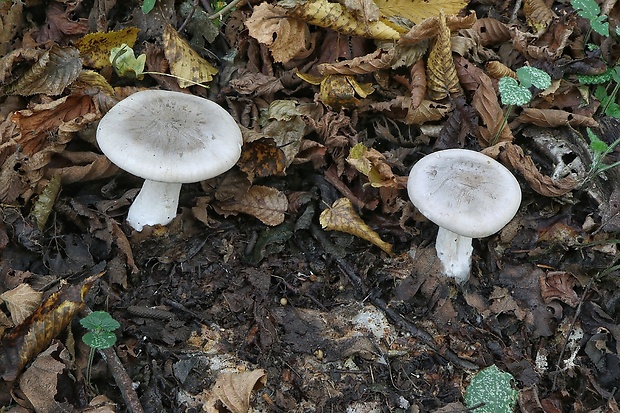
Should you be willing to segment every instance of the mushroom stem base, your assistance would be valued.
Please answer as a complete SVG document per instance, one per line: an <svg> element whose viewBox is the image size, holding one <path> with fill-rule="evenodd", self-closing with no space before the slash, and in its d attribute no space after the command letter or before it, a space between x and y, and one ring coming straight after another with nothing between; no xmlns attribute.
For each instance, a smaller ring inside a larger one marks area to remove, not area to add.
<svg viewBox="0 0 620 413"><path fill-rule="evenodd" d="M130 208L128 213L127 220L131 227L140 232L144 225L166 225L176 216L180 191L182 183L169 183L146 180Z"/></svg>
<svg viewBox="0 0 620 413"><path fill-rule="evenodd" d="M444 272L446 276L455 278L455 282L463 283L469 279L471 268L471 256L473 251L472 242L472 238L459 235L444 228L440 227L437 237L435 246L437 255L443 266Z"/></svg>

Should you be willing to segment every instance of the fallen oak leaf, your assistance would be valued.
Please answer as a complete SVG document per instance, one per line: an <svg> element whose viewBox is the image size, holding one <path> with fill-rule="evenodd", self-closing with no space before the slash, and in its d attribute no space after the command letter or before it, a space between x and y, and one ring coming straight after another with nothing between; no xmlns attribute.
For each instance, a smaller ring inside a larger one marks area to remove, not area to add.
<svg viewBox="0 0 620 413"><path fill-rule="evenodd" d="M373 230L362 220L353 207L351 201L347 198L340 198L333 203L332 206L324 210L319 217L319 221L323 229L330 231L337 231L350 234L365 240L377 246L387 253L392 255L392 245L382 240L377 233Z"/></svg>

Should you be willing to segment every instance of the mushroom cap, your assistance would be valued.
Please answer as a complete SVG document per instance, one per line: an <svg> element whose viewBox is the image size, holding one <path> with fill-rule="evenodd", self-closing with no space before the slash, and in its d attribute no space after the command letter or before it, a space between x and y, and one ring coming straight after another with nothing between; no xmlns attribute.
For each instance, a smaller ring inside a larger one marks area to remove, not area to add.
<svg viewBox="0 0 620 413"><path fill-rule="evenodd" d="M518 182L511 172L497 161L479 152L462 149L449 149L436 152L426 156L415 164L410 173L407 186L410 199L422 214L437 225L462 236L473 238L481 238L496 233L512 219L520 206L521 198L521 190Z"/></svg>
<svg viewBox="0 0 620 413"><path fill-rule="evenodd" d="M190 183L212 178L230 169L239 160L243 140L239 126L229 113L219 105L209 100L196 96L178 92L158 90L148 90L135 93L116 104L101 120L97 129L97 141L103 153L115 164L126 171L143 178L161 182Z"/></svg>

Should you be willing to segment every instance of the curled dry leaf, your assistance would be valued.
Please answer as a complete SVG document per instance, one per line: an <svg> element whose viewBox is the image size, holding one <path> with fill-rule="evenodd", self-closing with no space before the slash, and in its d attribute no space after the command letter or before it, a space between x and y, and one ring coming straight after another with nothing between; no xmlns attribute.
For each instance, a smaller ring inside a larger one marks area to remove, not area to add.
<svg viewBox="0 0 620 413"><path fill-rule="evenodd" d="M241 156L237 164L242 171L246 173L251 181L257 178L282 174L286 168L286 157L283 151L277 145L273 138L264 138L249 142L244 144Z"/></svg>
<svg viewBox="0 0 620 413"><path fill-rule="evenodd" d="M528 182L534 191L544 196L551 197L559 197L569 192L577 187L580 182L568 176L558 180L545 176L538 170L531 157L525 155L521 147L508 142L495 145L483 151L486 154L494 158L498 158L506 166L511 169L518 171L523 178Z"/></svg>
<svg viewBox="0 0 620 413"><path fill-rule="evenodd" d="M464 89L472 94L476 92L480 85L480 79L485 74L482 69L465 58L461 56L455 56L455 65L459 79L459 82Z"/></svg>
<svg viewBox="0 0 620 413"><path fill-rule="evenodd" d="M217 203L214 206L220 214L227 216L231 214L244 213L255 217L265 224L271 226L275 226L281 224L284 220L286 212L288 208L288 201L285 195L280 191L274 188L263 186L254 185L240 198L232 201Z"/></svg>
<svg viewBox="0 0 620 413"><path fill-rule="evenodd" d="M548 304L554 300L558 300L574 308L579 304L579 297L574 289L577 285L577 279L570 273L563 271L551 271L539 277L539 282L541 295L545 303Z"/></svg>
<svg viewBox="0 0 620 413"><path fill-rule="evenodd" d="M52 295L39 306L37 310L2 338L0 342L0 375L4 380L11 381L15 379L27 363L49 345L52 339L62 332L83 307L85 296L94 282L104 274L103 272L86 278L80 285L71 285L64 288L59 292Z"/></svg>
<svg viewBox="0 0 620 413"><path fill-rule="evenodd" d="M593 128L598 127L598 122L591 117L572 113L563 110L528 108L524 108L520 115L515 120L524 124L529 123L544 127L556 127L569 125L573 127L589 127Z"/></svg>
<svg viewBox="0 0 620 413"><path fill-rule="evenodd" d="M264 2L255 7L251 16L245 23L250 35L269 48L275 61L285 63L304 53L308 50L307 45L309 35L309 31L306 23L300 19L286 17L286 9Z"/></svg>
<svg viewBox="0 0 620 413"><path fill-rule="evenodd" d="M22 23L24 2L6 2L0 6L0 56L5 56L10 48L10 44L18 32L18 29Z"/></svg>
<svg viewBox="0 0 620 413"><path fill-rule="evenodd" d="M374 52L364 56L357 57L353 59L330 64L320 64L318 68L320 73L323 75L331 74L354 75L359 75L372 73L378 70L389 68L396 55L396 48L392 48L387 50L383 49L378 49Z"/></svg>
<svg viewBox="0 0 620 413"><path fill-rule="evenodd" d="M0 298L6 305L11 315L11 319L15 325L20 324L38 308L41 302L42 293L35 291L29 284L22 283L16 287L3 293Z"/></svg>
<svg viewBox="0 0 620 413"><path fill-rule="evenodd" d="M351 202L348 198L340 198L334 202L332 206L323 211L319 217L319 221L323 229L330 231L338 231L350 234L365 240L377 246L390 255L392 254L392 245L382 240L377 233L368 226L360 217L355 210Z"/></svg>
<svg viewBox="0 0 620 413"><path fill-rule="evenodd" d="M539 35L544 32L556 16L546 3L544 0L525 0L524 2L523 9L526 19L527 24Z"/></svg>
<svg viewBox="0 0 620 413"><path fill-rule="evenodd" d="M279 3L288 9L288 14L309 23L321 27L331 29L340 33L349 35L381 40L399 40L400 33L395 26L381 20L369 22L360 19L342 5L338 3L331 3L326 0L290 0L285 3L283 2Z"/></svg>
<svg viewBox="0 0 620 413"><path fill-rule="evenodd" d="M514 79L518 79L516 73L511 69L498 61L490 61L486 63L485 68L487 72L492 78L496 79L500 79L503 77L510 77Z"/></svg>
<svg viewBox="0 0 620 413"><path fill-rule="evenodd" d="M175 76L179 77L178 83L181 88L185 88L193 85L211 81L214 75L218 73L217 69L215 68L195 51L191 47L187 41L181 37L171 24L167 24L164 29L163 38L164 54L170 65L170 73Z"/></svg>
<svg viewBox="0 0 620 413"><path fill-rule="evenodd" d="M234 373L222 373L218 378L212 390L211 396L205 406L208 412L216 412L221 411L216 408L216 404L219 400L231 413L248 413L250 406L250 399L252 392L261 388L266 384L267 378L266 371L259 369L254 371Z"/></svg>
<svg viewBox="0 0 620 413"><path fill-rule="evenodd" d="M399 44L411 44L418 43L437 36L440 30L439 13L435 16L429 17L412 27L407 33L402 35ZM476 14L472 12L466 16L460 17L445 11L443 12L447 15L446 19L446 23L451 32L455 32L459 30L471 28L476 23L477 19Z"/></svg>
<svg viewBox="0 0 620 413"><path fill-rule="evenodd" d="M426 93L426 78L425 65L423 60L420 60L410 67L410 72L411 102L410 106L411 110L416 110L420 105L423 100Z"/></svg>
<svg viewBox="0 0 620 413"><path fill-rule="evenodd" d="M11 95L17 95L28 96L36 94L45 94L53 96L60 95L70 83L77 79L82 69L82 61L79 56L79 51L72 47L62 47L55 44L52 48L41 55L37 62L15 81L4 88L4 93Z"/></svg>
<svg viewBox="0 0 620 413"><path fill-rule="evenodd" d="M75 46L79 51L85 66L97 69L101 69L110 66L110 53L113 48L120 47L123 43L133 49L140 29L134 27L128 27L117 31L89 33L76 41Z"/></svg>
<svg viewBox="0 0 620 413"><path fill-rule="evenodd" d="M452 108L448 105L427 100L423 100L417 107L413 108L409 104L409 110L404 121L410 125L421 125L425 123L439 120L445 117L450 110Z"/></svg>
<svg viewBox="0 0 620 413"><path fill-rule="evenodd" d="M117 174L119 170L105 155L86 151L80 152L68 151L64 150L56 155L56 159L66 161L65 165L67 164L71 165L59 167L55 166L49 167L47 175L60 175L63 184L67 184L98 179L103 179Z"/></svg>
<svg viewBox="0 0 620 413"><path fill-rule="evenodd" d="M478 19L472 27L472 29L476 30L479 36L481 45L485 47L491 46L503 43L511 39L511 35L509 27L505 24L494 18L481 18L483 19Z"/></svg>
<svg viewBox="0 0 620 413"><path fill-rule="evenodd" d="M345 6L348 10L353 12L357 15L362 19L370 22L379 20L380 16L380 9L373 0L341 0L338 2Z"/></svg>
<svg viewBox="0 0 620 413"><path fill-rule="evenodd" d="M479 80L480 84L473 97L472 101L472 105L476 110L484 123L479 128L481 144L486 147L493 141L497 133L500 129L504 116L502 109L498 100L496 92L491 79L486 74L481 73ZM498 142L510 142L514 139L509 127L506 125L503 129L499 137Z"/></svg>
<svg viewBox="0 0 620 413"><path fill-rule="evenodd" d="M374 187L381 187L402 188L396 178L387 162L385 156L375 149L366 147L361 143L357 143L350 151L347 162L356 168L359 172L368 177L370 184Z"/></svg>
<svg viewBox="0 0 620 413"><path fill-rule="evenodd" d="M427 90L429 97L433 100L437 101L442 99L453 93L457 93L461 91L452 54L450 38L451 34L446 22L445 16L442 13L439 19L439 32L429 53L426 67L427 77Z"/></svg>

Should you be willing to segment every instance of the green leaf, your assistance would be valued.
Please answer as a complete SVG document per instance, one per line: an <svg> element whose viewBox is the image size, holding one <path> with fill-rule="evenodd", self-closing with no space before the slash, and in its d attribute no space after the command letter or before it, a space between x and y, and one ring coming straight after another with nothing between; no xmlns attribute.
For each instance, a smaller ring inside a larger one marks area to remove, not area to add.
<svg viewBox="0 0 620 413"><path fill-rule="evenodd" d="M104 311L95 311L90 314L86 317L80 320L81 325L88 330L95 332L103 331L110 332L119 328L120 326L119 322L112 318L110 314Z"/></svg>
<svg viewBox="0 0 620 413"><path fill-rule="evenodd" d="M156 1L157 0L144 0L141 8L143 13L146 14L148 14L154 8Z"/></svg>
<svg viewBox="0 0 620 413"><path fill-rule="evenodd" d="M590 128L585 129L590 140L590 147L593 152L598 154L602 154L603 153L609 149L609 146L596 135Z"/></svg>
<svg viewBox="0 0 620 413"><path fill-rule="evenodd" d="M607 71L601 74L597 75L577 75L577 78L580 83L588 85L593 84L602 84L608 82L612 80L615 72L614 69L608 69Z"/></svg>
<svg viewBox="0 0 620 413"><path fill-rule="evenodd" d="M532 97L531 92L523 86L519 85L516 80L510 77L504 77L499 80L498 87L500 92L502 103L505 105L514 105L521 106L529 103Z"/></svg>
<svg viewBox="0 0 620 413"><path fill-rule="evenodd" d="M512 413L517 399L517 392L512 386L513 376L509 373L501 371L494 365L493 365L478 372L474 377L466 390L465 401L467 408L471 408L478 405L483 404L474 411L477 413Z"/></svg>
<svg viewBox="0 0 620 413"><path fill-rule="evenodd" d="M543 90L548 88L551 84L551 78L548 73L544 71L534 67L529 66L525 66L520 68L516 71L517 76L520 82L524 87L528 88L533 85L538 88Z"/></svg>
<svg viewBox="0 0 620 413"><path fill-rule="evenodd" d="M612 102L607 107L605 111L605 114L610 117L613 117L617 119L620 119L620 106L618 103Z"/></svg>
<svg viewBox="0 0 620 413"><path fill-rule="evenodd" d="M110 54L110 62L118 76L122 77L126 77L134 79L136 78L141 79L144 74L144 71L146 59L146 55L142 54L136 58L133 49L125 44L123 44L119 47L112 48Z"/></svg>
<svg viewBox="0 0 620 413"><path fill-rule="evenodd" d="M601 35L607 37L609 36L609 23L604 20L606 20L606 16L599 16L598 18L591 20L590 21L591 28L596 32Z"/></svg>
<svg viewBox="0 0 620 413"><path fill-rule="evenodd" d="M90 331L84 335L82 339L86 344L92 348L97 349L105 349L113 346L116 341L116 337L114 333L107 331L97 333Z"/></svg>
<svg viewBox="0 0 620 413"><path fill-rule="evenodd" d="M601 10L597 3L593 0L571 0L571 5L577 12L580 17L590 20L596 19L600 15Z"/></svg>

